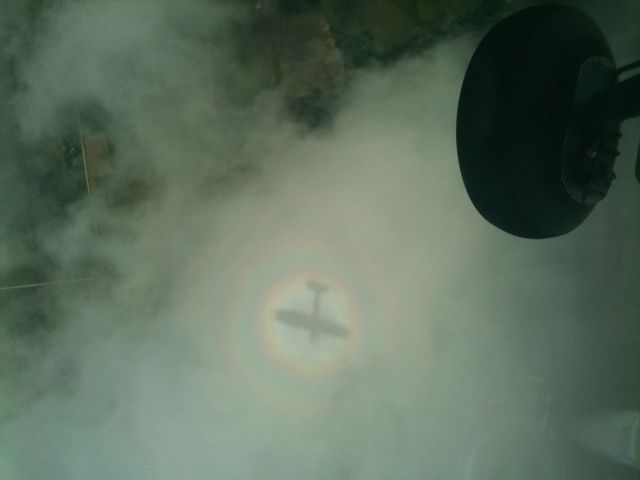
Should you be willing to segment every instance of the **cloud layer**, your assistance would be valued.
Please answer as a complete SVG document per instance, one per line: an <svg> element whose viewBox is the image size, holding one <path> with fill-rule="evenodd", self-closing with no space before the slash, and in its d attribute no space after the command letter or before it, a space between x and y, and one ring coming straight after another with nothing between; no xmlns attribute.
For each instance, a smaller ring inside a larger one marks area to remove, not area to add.
<svg viewBox="0 0 640 480"><path fill-rule="evenodd" d="M490 457L494 448L535 479L557 459L539 462L546 402L552 395L561 410L581 405L563 417L571 420L613 400L626 381L629 397L627 348L638 335L638 238L639 191L630 176L635 139L626 136L616 186L581 229L565 237L537 243L514 238L493 229L472 209L459 176L455 147L455 112L462 75L478 38L469 34L393 66L359 71L347 86L331 126L308 132L286 117L278 90L259 87L256 72L239 60L241 34L247 30L243 13L225 3L200 0L54 2L39 18L25 58L18 67L19 93L12 98L22 143L57 135L65 117L89 104L100 108L112 146L112 170L102 189L70 206L63 224L38 232L40 246L53 260L58 278L73 278L88 272L101 278L88 284L51 288L43 301L51 306L44 335L5 335L2 341L4 414L0 442L0 477L9 479L344 478L463 478L474 467L472 451ZM332 282L325 303L358 328L360 337L339 361L331 357L331 338L312 343L307 337L273 327L272 307L291 296L294 307L304 309L305 281L318 277ZM323 374L307 375L294 367L317 352L329 355ZM146 186L124 207L113 200L133 178ZM20 323L24 309L13 309L11 323Z"/></svg>

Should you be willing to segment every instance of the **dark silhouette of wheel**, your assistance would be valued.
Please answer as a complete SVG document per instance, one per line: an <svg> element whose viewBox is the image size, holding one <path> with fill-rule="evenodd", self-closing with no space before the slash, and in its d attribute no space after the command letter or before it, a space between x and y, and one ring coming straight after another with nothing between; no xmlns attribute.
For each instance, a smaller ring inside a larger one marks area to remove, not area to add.
<svg viewBox="0 0 640 480"><path fill-rule="evenodd" d="M475 207L490 223L511 234L527 238L548 238L568 233L584 221L594 207L577 201L568 193L562 180L563 145L569 124L580 67L589 59L602 56L614 65L611 50L605 37L594 21L581 10L564 6L538 6L524 9L496 24L483 39L472 57L465 76L459 101L457 123L457 144L460 168L466 189Z"/></svg>

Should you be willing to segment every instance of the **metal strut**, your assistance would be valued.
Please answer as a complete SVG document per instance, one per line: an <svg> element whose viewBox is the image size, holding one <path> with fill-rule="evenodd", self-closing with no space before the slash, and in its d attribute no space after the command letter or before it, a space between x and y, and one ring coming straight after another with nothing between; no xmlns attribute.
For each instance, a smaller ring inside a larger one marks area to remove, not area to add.
<svg viewBox="0 0 640 480"><path fill-rule="evenodd" d="M640 60L631 63L619 68L616 72L616 77L619 79L622 74L627 72L628 71L633 70L637 68L640 68Z"/></svg>
<svg viewBox="0 0 640 480"><path fill-rule="evenodd" d="M640 73L629 78L615 83L608 88L594 95L587 104L587 120L589 125L596 129L608 124L617 123L640 116ZM618 78L622 74L635 69L640 68L640 60L620 68L615 72ZM636 156L635 173L636 180L640 183L640 145Z"/></svg>

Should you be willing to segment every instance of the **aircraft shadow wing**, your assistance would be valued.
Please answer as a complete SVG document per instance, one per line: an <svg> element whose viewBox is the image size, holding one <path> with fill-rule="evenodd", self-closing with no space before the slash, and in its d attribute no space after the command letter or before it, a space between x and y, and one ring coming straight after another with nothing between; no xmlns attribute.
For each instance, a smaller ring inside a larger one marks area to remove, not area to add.
<svg viewBox="0 0 640 480"><path fill-rule="evenodd" d="M329 319L321 317L317 317L293 310L276 310L276 318L281 322L288 325L309 331L312 339L322 335L337 337L345 337L349 335L350 331L346 328Z"/></svg>

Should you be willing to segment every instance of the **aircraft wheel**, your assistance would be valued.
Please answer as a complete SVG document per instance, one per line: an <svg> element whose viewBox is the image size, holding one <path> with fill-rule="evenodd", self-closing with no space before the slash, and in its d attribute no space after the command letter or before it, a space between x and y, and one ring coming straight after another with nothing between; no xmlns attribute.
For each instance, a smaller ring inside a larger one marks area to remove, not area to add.
<svg viewBox="0 0 640 480"><path fill-rule="evenodd" d="M567 192L562 181L563 144L571 112L578 74L583 63L591 57L601 56L613 61L609 46L601 30L588 15L577 9L564 6L538 6L524 9L496 24L484 38L476 50L467 69L460 96L457 121L457 144L460 167L465 186L474 206L490 223L514 235L527 238L546 238L561 235L571 231L583 222L594 207L579 203Z"/></svg>

